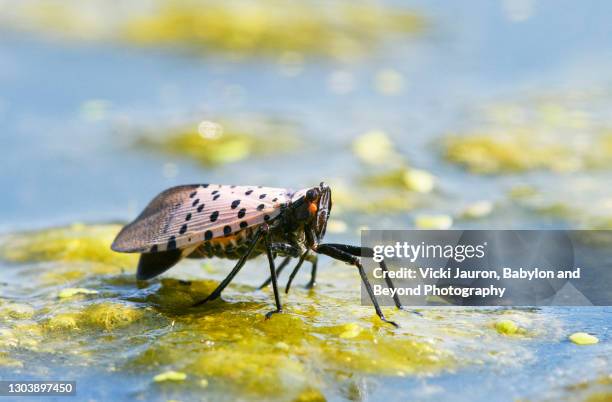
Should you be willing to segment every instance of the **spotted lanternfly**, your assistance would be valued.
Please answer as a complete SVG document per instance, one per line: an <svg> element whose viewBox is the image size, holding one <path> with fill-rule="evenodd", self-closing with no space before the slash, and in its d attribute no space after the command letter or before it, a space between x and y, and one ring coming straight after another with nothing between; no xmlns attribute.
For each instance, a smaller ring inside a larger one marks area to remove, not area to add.
<svg viewBox="0 0 612 402"><path fill-rule="evenodd" d="M140 280L150 279L168 270L183 258L207 258L216 257L239 260L231 272L207 298L197 303L196 306L217 298L249 259L263 254L267 255L270 269L270 277L262 286L272 283L276 306L267 316L282 311L277 282L277 276L293 257L299 259L289 278L285 291L289 292L290 284L305 260L312 264L311 279L307 287L315 286L317 259L317 254L324 254L352 265L357 268L378 316L384 321L395 324L385 319L363 268L359 257L371 257L374 252L370 249L341 244L321 243L324 236L332 204L330 187L322 183L317 187L293 191L281 188L203 184L178 186L166 190L153 199L145 209L136 219L121 230L111 246L115 252L141 253L136 276ZM274 259L277 255L286 257L276 269ZM398 296L393 299L397 307L402 308ZM382 270L388 271L384 261L380 263ZM393 287L391 281L387 279L387 286Z"/></svg>

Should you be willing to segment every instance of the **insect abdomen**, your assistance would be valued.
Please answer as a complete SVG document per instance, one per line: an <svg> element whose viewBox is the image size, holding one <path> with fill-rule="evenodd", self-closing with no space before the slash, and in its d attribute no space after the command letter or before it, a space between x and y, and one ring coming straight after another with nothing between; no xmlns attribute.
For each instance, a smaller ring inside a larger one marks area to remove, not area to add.
<svg viewBox="0 0 612 402"><path fill-rule="evenodd" d="M260 225L247 228L233 235L218 238L204 242L197 247L195 251L190 254L187 258L210 258L214 257L232 259L238 259L246 253L256 230ZM251 254L251 258L263 253L264 249L256 246Z"/></svg>

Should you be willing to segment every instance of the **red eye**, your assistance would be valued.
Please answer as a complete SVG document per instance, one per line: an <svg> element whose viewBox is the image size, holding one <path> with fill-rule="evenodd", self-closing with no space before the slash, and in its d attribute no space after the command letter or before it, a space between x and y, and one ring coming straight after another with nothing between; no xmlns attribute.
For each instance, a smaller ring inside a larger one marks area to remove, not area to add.
<svg viewBox="0 0 612 402"><path fill-rule="evenodd" d="M317 205L314 203L310 203L308 207L308 209L311 215L317 214L316 213L318 209Z"/></svg>

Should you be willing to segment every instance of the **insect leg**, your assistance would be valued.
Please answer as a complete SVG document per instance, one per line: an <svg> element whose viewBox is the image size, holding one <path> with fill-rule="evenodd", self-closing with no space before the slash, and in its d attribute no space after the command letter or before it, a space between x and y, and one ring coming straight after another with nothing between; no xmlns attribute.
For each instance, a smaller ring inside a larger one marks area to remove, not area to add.
<svg viewBox="0 0 612 402"><path fill-rule="evenodd" d="M310 281L304 286L309 289L314 287L316 283L316 278L317 266L318 258L316 254L310 254L307 250L302 256L290 275L290 276L286 285L285 293L288 293L292 282L295 276L296 276L305 259L312 263L311 277Z"/></svg>
<svg viewBox="0 0 612 402"><path fill-rule="evenodd" d="M306 284L306 288L310 289L313 288L316 284L317 265L318 261L318 256L315 254L316 255L312 255L311 260L312 267L311 268L311 277L310 281Z"/></svg>
<svg viewBox="0 0 612 402"><path fill-rule="evenodd" d="M371 285L364 270L359 258L344 250L334 247L334 245L326 244L321 244L317 247L316 252L327 255L335 259L348 263L357 267L362 280L366 288L366 290L374 306L376 312L380 319L398 328L398 325L394 322L386 319L376 299Z"/></svg>
<svg viewBox="0 0 612 402"><path fill-rule="evenodd" d="M374 253L373 249L365 247L360 247L342 244L338 244L326 243L326 245L346 252L352 255L361 257L365 257L369 258L373 257ZM399 309L404 309L398 296L394 291L393 298L395 306ZM391 279L385 274L385 281L387 285L390 289L395 290L395 287ZM389 271L384 260L380 261L379 265L384 272L388 273Z"/></svg>
<svg viewBox="0 0 612 402"><path fill-rule="evenodd" d="M282 307L278 290L277 278L275 266L270 243L269 234L267 230L267 225L263 225L266 229L264 236L264 240L266 248L266 251L269 263L274 295L275 299L276 306L276 310L271 311L266 314L266 319L270 318L273 314L282 312Z"/></svg>
<svg viewBox="0 0 612 402"><path fill-rule="evenodd" d="M286 256L276 270L276 276L278 277L283 270L289 263L291 259L291 256ZM267 286L271 283L272 279L271 275L264 283L257 288L261 289Z"/></svg>
<svg viewBox="0 0 612 402"><path fill-rule="evenodd" d="M285 288L285 293L288 293L292 282L294 278L298 272L308 254L308 250L304 252L299 261L291 273Z"/></svg>
<svg viewBox="0 0 612 402"><path fill-rule="evenodd" d="M241 257L235 266L229 274L211 294L203 300L198 302L193 305L195 307L217 298L221 295L221 293L229 284L244 265L246 261L252 252L261 237L263 230L258 230L250 244L248 249L245 254Z"/></svg>
<svg viewBox="0 0 612 402"><path fill-rule="evenodd" d="M279 253L283 255L287 255L296 258L300 256L300 252L298 248L290 244L284 243L271 243L270 247L272 252L275 253Z"/></svg>
<svg viewBox="0 0 612 402"><path fill-rule="evenodd" d="M271 252L275 253L281 252L280 253L287 256L281 263L281 265L276 269L277 278L282 271L288 264L290 262L290 258L296 258L300 257L300 252L296 247L289 244L283 243L271 243ZM271 283L272 278L271 276L257 289L261 289L267 286Z"/></svg>

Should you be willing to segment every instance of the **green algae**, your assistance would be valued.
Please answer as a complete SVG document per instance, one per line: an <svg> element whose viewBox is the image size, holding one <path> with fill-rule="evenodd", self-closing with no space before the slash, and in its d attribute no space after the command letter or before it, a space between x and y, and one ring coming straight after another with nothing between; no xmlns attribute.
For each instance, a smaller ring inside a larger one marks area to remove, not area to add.
<svg viewBox="0 0 612 402"><path fill-rule="evenodd" d="M503 319L494 323L494 327L496 331L500 334L505 335L524 335L527 333L525 328L520 327L515 321L507 319Z"/></svg>
<svg viewBox="0 0 612 402"><path fill-rule="evenodd" d="M79 321L84 325L96 328L100 328L108 331L129 325L142 318L143 314L143 309L139 309L135 306L130 306L118 303L105 302L88 305L82 312Z"/></svg>
<svg viewBox="0 0 612 402"><path fill-rule="evenodd" d="M488 216L493 212L494 206L492 202L484 200L478 201L468 205L462 210L460 214L460 218L470 220L480 219Z"/></svg>
<svg viewBox="0 0 612 402"><path fill-rule="evenodd" d="M160 2L151 14L128 21L123 35L128 41L140 44L178 44L187 46L196 50L203 49L243 55L279 53L288 51L346 58L365 52L381 41L385 34L394 33L414 34L422 29L423 21L419 16L403 9L390 9L370 3L341 2L333 5L333 13L327 12L311 2L305 2L286 7L281 2L270 0L251 2L192 1L183 2Z"/></svg>
<svg viewBox="0 0 612 402"><path fill-rule="evenodd" d="M341 216L346 213L355 212L380 215L404 213L415 209L431 200L427 197L431 194L421 194L420 192L408 190L404 184L397 187L393 185L379 184L370 184L369 180L375 180L374 175L365 177L362 182L363 186L351 186L342 181L333 181L329 184L333 189L334 210L333 215L335 217Z"/></svg>
<svg viewBox="0 0 612 402"><path fill-rule="evenodd" d="M537 187L532 185L520 185L514 186L509 190L507 207L512 207L528 213L529 218L554 222L564 222L574 228L598 230L603 230L611 228L610 211L610 200L607 187L594 178L581 176L575 177L562 176L547 184L541 184ZM558 188L570 188L574 191L559 193Z"/></svg>
<svg viewBox="0 0 612 402"><path fill-rule="evenodd" d="M540 169L548 169L558 171L566 170L568 160L571 160L571 150L565 146L554 143L538 145L534 143L533 136L526 132L511 132L509 133L470 133L459 136L453 136L447 137L444 143L444 157L449 161L467 167L471 172L485 174L519 172Z"/></svg>
<svg viewBox="0 0 612 402"><path fill-rule="evenodd" d="M448 134L441 142L442 155L447 161L461 166L473 173L482 174L498 174L519 173L537 170L545 170L557 173L568 173L598 169L609 169L612 165L612 136L610 127L612 123L604 111L609 103L609 97L601 94L589 94L580 96L570 93L562 93L549 96L531 96L520 100L503 102L486 105L477 111L478 117L473 125L465 130Z"/></svg>
<svg viewBox="0 0 612 402"><path fill-rule="evenodd" d="M173 367L184 372L229 386L233 384L249 393L263 395L283 395L304 391L315 385L322 386L323 380L318 372L323 369L329 375L346 372L374 373L384 375L394 375L436 371L454 363L451 355L439 350L430 343L415 340L397 339L388 329L372 324L370 320L331 325L325 323L316 309L300 310L300 306L287 306L285 314L273 316L271 320L264 320L264 313L269 307L265 304L249 302L233 303L221 302L213 305L204 313L173 315L174 324L173 331L158 339L156 344L129 363L129 368L160 367ZM185 285L177 281L166 281L164 293L168 299L170 290L174 287L181 300ZM201 286L194 281L189 286ZM219 304L226 306L220 309Z"/></svg>
<svg viewBox="0 0 612 402"><path fill-rule="evenodd" d="M136 258L132 255L115 253L110 250L109 246L121 227L120 225L86 225L77 223L69 226L33 232L26 232L10 235L0 243L0 258L13 263L20 263L46 261L60 261L65 262L84 261L104 264L123 265L129 266L134 264Z"/></svg>
<svg viewBox="0 0 612 402"><path fill-rule="evenodd" d="M183 381L187 378L187 374L181 372L171 371L167 371L156 375L153 379L153 381L157 382L172 381Z"/></svg>
<svg viewBox="0 0 612 402"><path fill-rule="evenodd" d="M23 367L23 362L17 359L12 358L8 356L5 352L0 352L0 366L8 367L19 368Z"/></svg>
<svg viewBox="0 0 612 402"><path fill-rule="evenodd" d="M405 190L418 193L429 193L434 189L435 183L435 179L432 174L424 170L405 167L401 167L388 170L381 173L377 173L364 176L362 180L365 185L376 187L387 187Z"/></svg>
<svg viewBox="0 0 612 402"><path fill-rule="evenodd" d="M51 316L44 324L44 328L51 331L64 331L75 330L79 329L78 321L81 315L77 313L61 313Z"/></svg>
<svg viewBox="0 0 612 402"><path fill-rule="evenodd" d="M87 295L98 294L99 292L95 290L91 289L81 288L66 288L61 290L58 294L59 299L60 298L70 298L79 295Z"/></svg>
<svg viewBox="0 0 612 402"><path fill-rule="evenodd" d="M104 331L111 331L128 326L143 318L146 313L146 310L133 305L129 305L117 302L106 302L95 303L80 307L70 306L71 310L54 314L43 320L43 329L50 331L58 331L88 329Z"/></svg>
<svg viewBox="0 0 612 402"><path fill-rule="evenodd" d="M436 229L445 230L450 229L453 224L453 219L451 216L444 214L418 214L415 218L414 223L416 228L421 229Z"/></svg>
<svg viewBox="0 0 612 402"><path fill-rule="evenodd" d="M364 189L358 189L339 183L332 183L335 204L340 206L340 213L344 210L379 214L391 214L404 213L425 204L431 204L432 200L431 196L436 186L436 179L430 172L409 166L405 157L398 152L395 144L385 132L378 130L372 130L356 138L352 144L352 153L364 164L364 171L359 178L359 183Z"/></svg>
<svg viewBox="0 0 612 402"><path fill-rule="evenodd" d="M31 1L16 5L4 23L9 26L73 40L98 40L120 42L143 46L159 46L178 49L195 54L219 53L234 57L269 56L286 59L288 54L309 55L347 60L351 60L373 50L391 36L413 36L421 32L426 25L423 17L403 7L390 7L370 2L339 1L322 9L316 2L300 2L288 7L278 0L243 1L195 0L182 1L146 0L135 5L122 4L109 7L108 2L91 0L85 3L72 1L62 2ZM398 84L396 77L388 73L379 79L382 90L394 92Z"/></svg>
<svg viewBox="0 0 612 402"><path fill-rule="evenodd" d="M596 337L587 333L581 332L571 334L568 338L569 340L575 344L580 345L588 345L597 344L600 340Z"/></svg>
<svg viewBox="0 0 612 402"><path fill-rule="evenodd" d="M274 308L269 289L257 291L255 286L262 279L244 276L225 290L222 298L197 308L191 306L212 292L226 271L220 268L203 270L199 262L185 261L164 277L143 284L121 271L123 259L103 258L114 270L68 278L72 285L45 280L48 272L69 264L71 270L88 272L104 252L84 240L83 249L92 251L93 261L89 261L84 251L73 250L68 254L59 251L40 253L36 247L27 247L26 234L18 234L22 248L19 259L11 259L13 270L27 273L33 266L38 272L27 281L12 281L12 293L20 302L0 297L0 366L12 367L34 373L60 356L63 367L101 367L142 378L145 385L142 397L163 390L206 388L208 395L232 395L238 398L254 397L266 399L323 400L327 393L339 393L348 397L358 390L354 383L362 376L413 376L457 369L464 365L481 364L484 359L494 364L520 363L525 358L520 342L527 342L555 325L528 312L480 312L476 310L447 311L430 309L421 316L384 307L386 316L402 325L398 330L381 322L370 307L359 306L359 279L353 270L341 264L321 268L318 288L312 291L301 289L299 279L289 295L283 295L284 313L265 320L265 313ZM482 328L481 322L499 317L511 319L530 329L531 337L516 337L512 346L501 343L495 332ZM62 239L78 240L77 232L87 238L93 233L115 232L116 225L57 229L30 233L35 245L42 234L63 233ZM99 293L63 298L57 297L62 289L89 289ZM180 381L154 381L155 376L169 372L182 373ZM3 248L15 241L12 235L4 238ZM264 262L255 260L248 264L265 266ZM19 353L28 350L27 359ZM479 350L478 359L470 353ZM212 279L200 279L203 274Z"/></svg>
<svg viewBox="0 0 612 402"><path fill-rule="evenodd" d="M573 400L589 402L604 402L612 399L612 374L602 375L593 379L569 385L565 387L565 400Z"/></svg>
<svg viewBox="0 0 612 402"><path fill-rule="evenodd" d="M135 146L162 152L166 154L190 158L207 167L212 167L239 161L251 157L261 157L272 154L290 152L299 146L300 142L294 134L293 128L286 124L269 122L253 126L248 130L236 129L223 129L220 125L210 122L199 122L201 123L171 128L164 132L146 133L137 140ZM210 126L217 127L211 130Z"/></svg>
<svg viewBox="0 0 612 402"><path fill-rule="evenodd" d="M352 146L352 151L361 161L371 165L386 165L400 163L402 159L402 157L397 151L394 143L384 131L378 130L373 130L361 135L354 140Z"/></svg>

